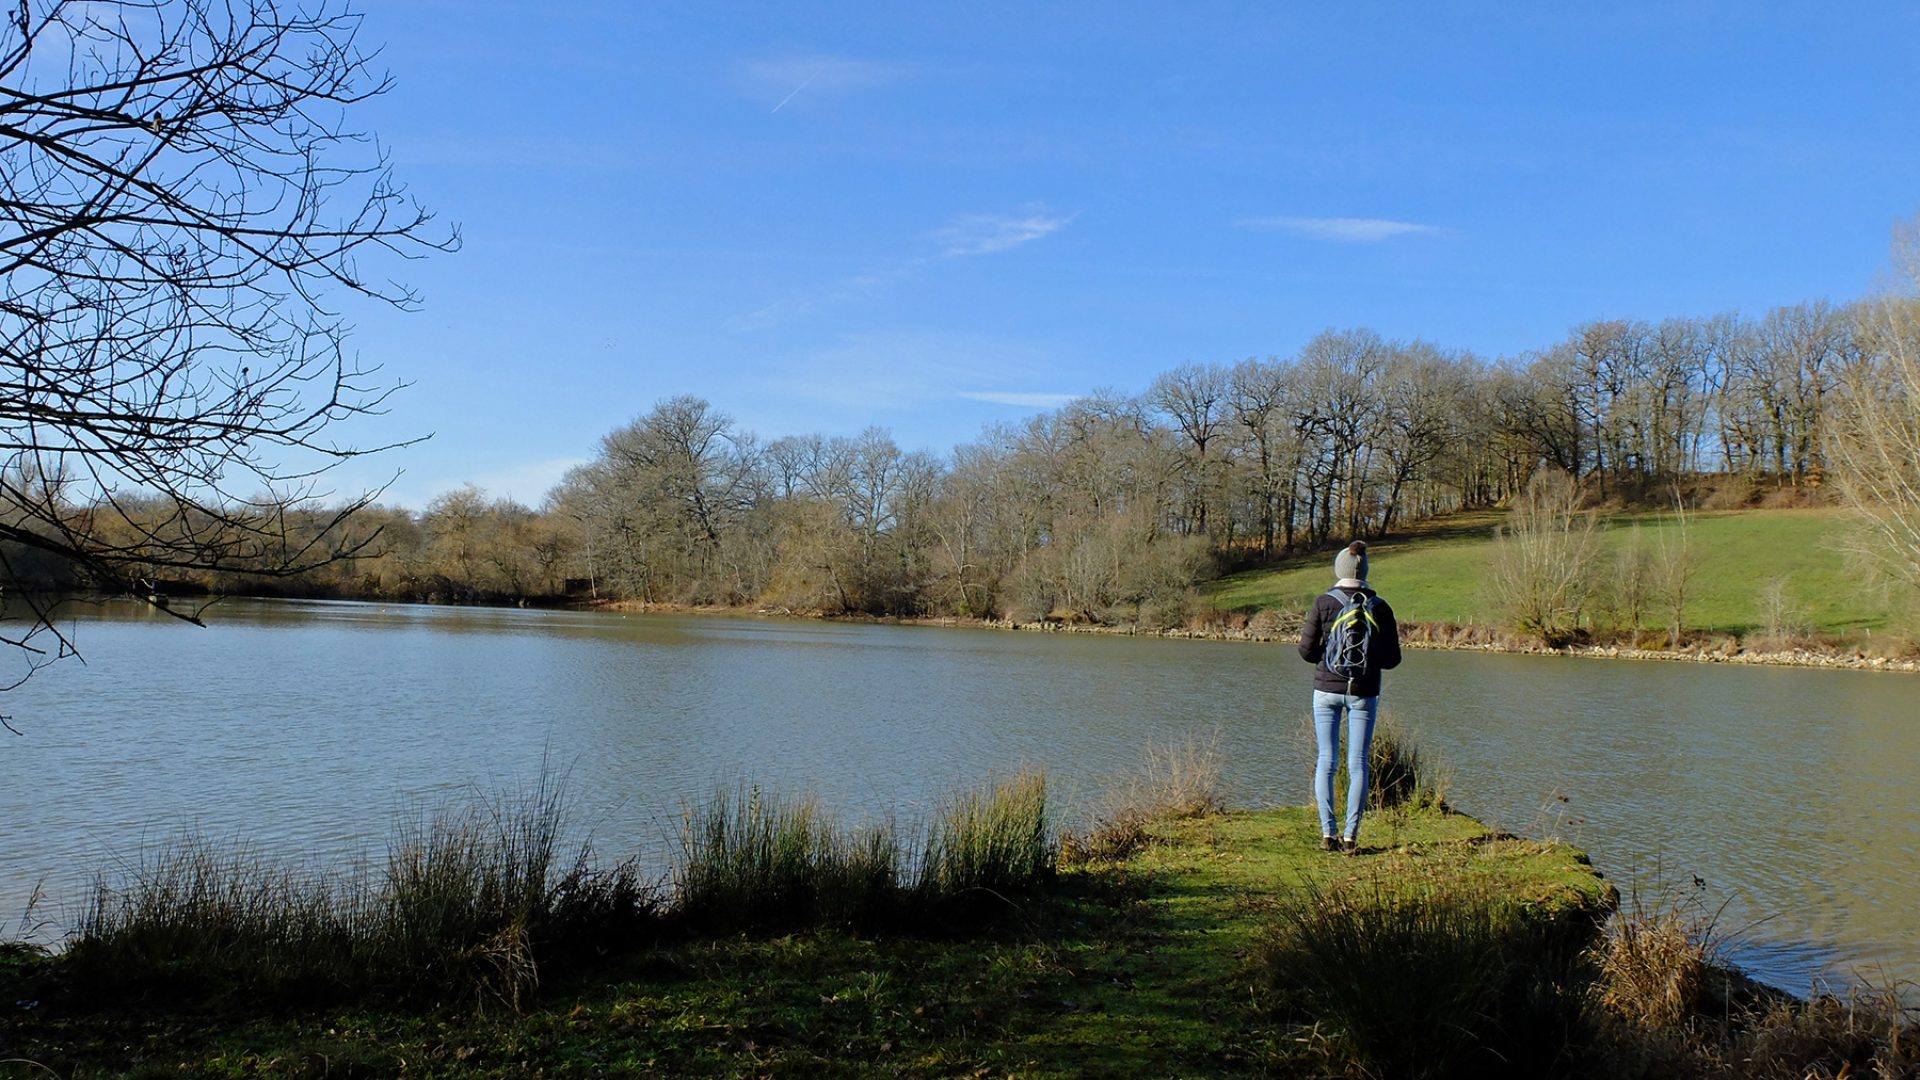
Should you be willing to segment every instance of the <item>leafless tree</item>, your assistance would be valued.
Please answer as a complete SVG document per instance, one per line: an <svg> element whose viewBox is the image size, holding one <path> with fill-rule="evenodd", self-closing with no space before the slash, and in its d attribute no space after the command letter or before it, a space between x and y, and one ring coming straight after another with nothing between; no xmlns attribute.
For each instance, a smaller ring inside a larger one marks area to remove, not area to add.
<svg viewBox="0 0 1920 1080"><path fill-rule="evenodd" d="M1599 542L1595 513L1579 509L1580 495L1576 481L1558 470L1544 469L1537 472L1515 504L1508 524L1498 531L1489 570L1492 596L1520 630L1537 635L1547 644L1558 646L1574 638L1593 586L1593 570Z"/></svg>
<svg viewBox="0 0 1920 1080"><path fill-rule="evenodd" d="M287 4L263 0L23 0L0 29L0 504L0 551L38 550L80 567L96 584L140 586L159 574L237 567L281 575L316 565L366 542L338 528L371 494L336 501L328 526L316 533L286 527L289 512L315 503L324 472L342 460L375 450L338 441L335 423L380 408L394 388L347 354L337 299L356 296L410 309L416 295L362 264L457 246L394 179L383 151L346 118L391 85L359 42L360 16L336 3ZM44 614L5 642L44 656L34 637L51 629Z"/></svg>
<svg viewBox="0 0 1920 1080"><path fill-rule="evenodd" d="M1654 563L1656 580L1668 622L1670 648L1678 650L1684 640L1688 605L1691 599L1695 557L1693 537L1693 515L1676 489L1673 493L1674 512L1672 524L1658 531Z"/></svg>
<svg viewBox="0 0 1920 1080"><path fill-rule="evenodd" d="M1895 263L1900 279L1884 296L1860 309L1868 355L1848 367L1842 397L1841 418L1828 441L1842 494L1868 523L1870 540L1865 546L1867 555L1912 598L1920 589L1920 220L1919 216L1896 231Z"/></svg>

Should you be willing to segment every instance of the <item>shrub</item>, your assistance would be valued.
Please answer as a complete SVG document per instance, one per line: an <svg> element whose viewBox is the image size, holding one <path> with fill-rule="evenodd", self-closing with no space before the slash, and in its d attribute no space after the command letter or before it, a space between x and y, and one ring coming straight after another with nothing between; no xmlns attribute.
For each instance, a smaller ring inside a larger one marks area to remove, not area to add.
<svg viewBox="0 0 1920 1080"><path fill-rule="evenodd" d="M1084 833L1068 833L1061 838L1061 857L1065 862L1110 861L1126 858L1152 840L1147 825L1159 819L1204 817L1224 811L1225 805L1220 788L1225 755L1219 749L1219 730L1204 736L1192 732L1182 741L1169 740L1164 745L1151 739L1147 742L1140 768L1131 776L1110 786L1094 814L1092 826Z"/></svg>
<svg viewBox="0 0 1920 1080"><path fill-rule="evenodd" d="M1910 1080L1920 1076L1920 1026L1893 990L1862 987L1843 997L1820 993L1805 1001L1779 1001L1759 1012L1725 1057L1741 1064L1744 1075L1762 1080L1800 1080L1807 1077L1871 1077L1883 1080Z"/></svg>

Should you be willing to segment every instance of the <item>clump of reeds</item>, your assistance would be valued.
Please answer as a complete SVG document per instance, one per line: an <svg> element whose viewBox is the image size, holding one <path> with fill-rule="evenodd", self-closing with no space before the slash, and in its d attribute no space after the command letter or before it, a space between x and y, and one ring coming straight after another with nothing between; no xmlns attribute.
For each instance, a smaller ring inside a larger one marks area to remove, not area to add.
<svg viewBox="0 0 1920 1080"><path fill-rule="evenodd" d="M1805 1001L1779 1000L1750 1018L1731 1050L1719 1056L1737 1064L1740 1075L1767 1080L1854 1077L1882 1080L1911 1080L1920 1074L1920 1011L1904 1007L1896 990L1869 986L1855 989L1843 995L1817 994Z"/></svg>
<svg viewBox="0 0 1920 1080"><path fill-rule="evenodd" d="M564 872L555 854L565 818L562 786L545 777L531 792L437 810L399 827L379 876L332 877L267 859L247 850L192 837L154 849L115 880L100 878L69 941L65 964L83 986L100 996L165 992L175 998L223 997L253 1004L307 1004L369 994L422 1003L467 996L516 1008L537 983L543 958L594 939L632 937L659 917L657 897L629 864L599 872L582 855Z"/></svg>
<svg viewBox="0 0 1920 1080"><path fill-rule="evenodd" d="M667 933L783 932L827 925L874 929L925 925L924 915L944 924L996 909L1047 880L1056 862L1042 774L1023 773L947 799L924 829L925 846L908 852L892 823L843 830L812 797L789 802L755 788L724 791L688 810L670 895L645 880L632 860L601 869L584 847L570 863L560 856L568 807L562 785L547 777L523 794L442 807L400 825L379 874L330 877L256 856L248 850L191 838L154 850L116 880L100 879L66 950L65 966L97 999L163 992L181 1000L217 996L235 1003L305 1005L370 994L417 1004L465 998L518 1010L552 964L580 963Z"/></svg>
<svg viewBox="0 0 1920 1080"><path fill-rule="evenodd" d="M376 897L378 933L373 945L383 974L437 994L469 986L514 1005L539 981L534 939L544 928L556 875L556 854L566 811L561 786L544 779L528 792L475 805L444 809L403 825L389 847L385 873Z"/></svg>
<svg viewBox="0 0 1920 1080"><path fill-rule="evenodd" d="M1048 824L1045 776L1037 771L1025 771L949 797L936 809L917 868L916 892L926 899L943 900L977 892L1015 894L1026 892L1050 878L1057 859Z"/></svg>
<svg viewBox="0 0 1920 1080"><path fill-rule="evenodd" d="M187 836L143 853L138 862L123 869L122 880L97 879L71 937L64 964L85 985L141 994L159 992L190 998L231 986L247 988L250 994L274 997L358 986L359 947L370 934L374 918L363 894L310 871L274 862L242 846L226 847L200 836Z"/></svg>
<svg viewBox="0 0 1920 1080"><path fill-rule="evenodd" d="M1383 716L1376 724L1369 750L1370 787L1369 802L1374 809L1444 807L1448 783L1445 771L1429 754L1424 752L1414 737L1392 721Z"/></svg>
<svg viewBox="0 0 1920 1080"><path fill-rule="evenodd" d="M986 911L1010 897L1029 893L1051 875L1056 857L1047 817L1045 776L1030 771L947 797L921 831L922 845L910 851L892 822L851 829L841 828L812 796L790 801L756 787L722 791L684 813L681 862L675 872L671 914L684 927L700 933L779 932L828 925L880 930L937 915L943 921Z"/></svg>
<svg viewBox="0 0 1920 1080"><path fill-rule="evenodd" d="M884 920L895 908L902 851L896 834L890 824L843 832L811 796L791 802L754 788L718 791L708 803L690 808L684 813L681 861L675 875L674 914L690 927L711 932L789 930L824 924L871 925Z"/></svg>
<svg viewBox="0 0 1920 1080"><path fill-rule="evenodd" d="M1565 1051L1578 1011L1577 947L1570 946L1569 926L1528 917L1490 884L1471 877L1449 877L1430 870L1343 880L1324 887L1308 886L1282 900L1278 919L1257 945L1256 964L1280 998L1335 1032L1331 1047L1374 1077L1466 1075L1485 1064L1502 1061L1507 1069L1545 1068Z"/></svg>
<svg viewBox="0 0 1920 1080"><path fill-rule="evenodd" d="M1384 713L1376 720L1368 752L1369 774L1368 808L1375 811L1410 810L1429 808L1448 809L1446 798L1450 784L1450 774L1434 755L1422 749L1415 736ZM1333 788L1336 794L1346 790L1349 782L1344 752L1337 765Z"/></svg>
<svg viewBox="0 0 1920 1080"><path fill-rule="evenodd" d="M1653 1031L1676 1031L1698 1012L1717 958L1716 916L1700 910L1697 903L1674 896L1652 902L1637 888L1631 891L1627 905L1611 920L1594 956L1600 976L1597 986L1599 1005L1616 1016Z"/></svg>
<svg viewBox="0 0 1920 1080"><path fill-rule="evenodd" d="M1596 976L1590 992L1595 1005L1596 1054L1613 1072L1794 1080L1848 1077L1907 1080L1920 1076L1920 1019L1894 989L1862 984L1842 994L1817 993L1804 1000L1758 985L1721 961L1722 939L1715 912L1706 911L1695 896L1669 892L1649 901L1636 890L1594 949Z"/></svg>
<svg viewBox="0 0 1920 1080"><path fill-rule="evenodd" d="M1122 804L1104 809L1084 832L1066 831L1061 837L1060 862L1071 865L1095 861L1116 861L1126 859L1151 842L1153 838L1148 826L1151 818L1133 806Z"/></svg>
<svg viewBox="0 0 1920 1080"><path fill-rule="evenodd" d="M1146 746L1144 771L1135 800L1151 815L1181 818L1201 817L1219 813L1225 808L1221 787L1225 758L1219 747L1220 734L1217 728L1208 734L1189 733L1183 741L1169 741L1163 745L1150 740Z"/></svg>

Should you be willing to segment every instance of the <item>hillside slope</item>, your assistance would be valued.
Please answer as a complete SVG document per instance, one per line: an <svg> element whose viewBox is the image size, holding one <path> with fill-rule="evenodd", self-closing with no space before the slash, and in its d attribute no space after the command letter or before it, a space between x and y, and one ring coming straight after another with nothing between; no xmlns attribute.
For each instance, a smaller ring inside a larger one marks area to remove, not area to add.
<svg viewBox="0 0 1920 1080"><path fill-rule="evenodd" d="M1884 590L1867 585L1847 544L1854 523L1847 513L1833 508L1702 512L1691 515L1688 538L1692 567L1683 621L1688 629L1748 635L1765 630L1773 606L1789 630L1845 637L1866 636L1887 630L1892 605ZM1408 621L1486 624L1500 621L1488 589L1496 528L1506 519L1503 512L1480 511L1453 515L1373 543L1369 579ZM1218 608L1249 613L1264 608L1301 611L1312 596L1331 585L1330 552L1292 558L1278 567L1229 575L1206 586L1206 598ZM1662 544L1677 544L1680 533L1673 514L1624 513L1605 518L1596 578L1603 583L1617 577L1618 555L1637 538L1643 550L1657 558ZM1642 624L1650 629L1666 629L1669 619L1658 597ZM1776 607L1768 594L1777 588L1780 600Z"/></svg>

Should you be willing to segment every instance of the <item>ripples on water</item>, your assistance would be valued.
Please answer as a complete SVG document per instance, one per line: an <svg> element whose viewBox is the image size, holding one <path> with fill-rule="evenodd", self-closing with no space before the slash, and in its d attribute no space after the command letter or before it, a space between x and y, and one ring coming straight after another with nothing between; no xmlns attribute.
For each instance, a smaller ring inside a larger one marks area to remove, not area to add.
<svg viewBox="0 0 1920 1080"><path fill-rule="evenodd" d="M526 783L549 761L564 773L598 850L665 858L680 806L722 783L758 782L787 792L813 791L848 815L917 815L944 792L1026 764L1045 766L1069 817L1140 760L1146 743L1217 730L1234 801L1250 805L1307 802L1311 744L1306 715L1308 670L1289 647L783 621L319 603L224 602L202 630L126 605L83 610L75 632L87 660L46 669L3 702L25 737L0 741L0 918L18 910L41 875L55 896L74 897L92 871L183 828L333 860L376 855L396 815L419 803ZM1388 680L1384 709L1452 767L1455 803L1495 824L1527 834L1554 832L1586 847L1615 881L1697 896L1741 941L1736 957L1791 990L1862 965L1881 980L1920 980L1920 793L1912 675L1415 652Z"/></svg>

